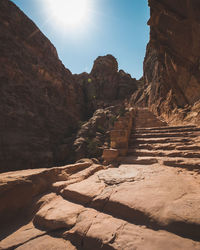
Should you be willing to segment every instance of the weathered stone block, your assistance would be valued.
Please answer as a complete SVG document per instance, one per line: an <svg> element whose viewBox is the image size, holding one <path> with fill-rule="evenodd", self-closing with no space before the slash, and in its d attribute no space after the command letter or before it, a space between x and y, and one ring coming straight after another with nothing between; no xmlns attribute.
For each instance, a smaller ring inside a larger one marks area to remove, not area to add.
<svg viewBox="0 0 200 250"><path fill-rule="evenodd" d="M112 161L116 160L119 155L119 153L118 149L114 149L110 148L112 149L104 149L103 154L103 156L102 156L105 162L108 163L112 162Z"/></svg>
<svg viewBox="0 0 200 250"><path fill-rule="evenodd" d="M117 142L115 141L111 141L111 147L116 149L125 148L123 147L128 147L128 141L127 140L125 141Z"/></svg>
<svg viewBox="0 0 200 250"><path fill-rule="evenodd" d="M128 137L128 130L115 130L111 131L111 138L122 137Z"/></svg>
<svg viewBox="0 0 200 250"><path fill-rule="evenodd" d="M121 148L123 149L119 149L119 155L122 156L126 156L128 151L128 148Z"/></svg>

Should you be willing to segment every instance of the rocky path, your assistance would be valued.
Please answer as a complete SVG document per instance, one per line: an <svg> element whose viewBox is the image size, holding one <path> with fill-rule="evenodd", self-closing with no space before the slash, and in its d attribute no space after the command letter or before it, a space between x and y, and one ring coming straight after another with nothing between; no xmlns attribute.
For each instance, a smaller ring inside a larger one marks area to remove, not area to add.
<svg viewBox="0 0 200 250"><path fill-rule="evenodd" d="M3 233L1 238L0 249L87 249L94 250L98 249L151 250L200 250L200 177L199 173L200 165L200 128L192 126L167 127L160 124L160 127L140 128L136 127L132 132L128 156L120 159L122 164L117 168L107 168L89 161L78 163L69 167L57 168L49 170L40 170L34 175L34 170L27 172L18 171L9 176L9 173L0 175L0 178L5 181L0 183L1 197L5 194L5 187L11 186L6 191L15 189L19 193L28 182L32 189L32 205L26 209L32 211L24 222L6 232L6 227L1 229ZM49 177L48 187L39 193L37 183L44 187L44 181ZM12 205L12 201L7 201L7 206ZM54 170L54 178L50 177Z"/></svg>
<svg viewBox="0 0 200 250"><path fill-rule="evenodd" d="M137 164L138 162L146 164L159 163L160 165L184 168L198 172L200 168L200 128L193 126L175 126L173 127L162 127L146 128L133 130L130 141L129 152L129 156L124 159L123 158L123 162Z"/></svg>

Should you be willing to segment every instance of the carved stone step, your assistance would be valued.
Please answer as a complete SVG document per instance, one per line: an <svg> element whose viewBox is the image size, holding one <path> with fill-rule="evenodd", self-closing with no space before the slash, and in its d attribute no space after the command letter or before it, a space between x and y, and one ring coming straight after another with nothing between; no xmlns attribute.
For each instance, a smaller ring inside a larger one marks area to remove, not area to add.
<svg viewBox="0 0 200 250"><path fill-rule="evenodd" d="M129 149L128 153L130 154L128 155L141 156L150 156L157 157L175 157L192 158L200 158L200 152L188 152L172 150L170 151L163 151L159 150L155 151L151 150L147 150Z"/></svg>
<svg viewBox="0 0 200 250"><path fill-rule="evenodd" d="M183 132L179 133L152 133L138 134L131 134L131 138L133 139L134 138L159 138L176 137L193 137L193 138L198 136L199 135L200 137L200 133L194 134L196 133L188 132Z"/></svg>
<svg viewBox="0 0 200 250"><path fill-rule="evenodd" d="M168 143L186 143L191 142L190 138L181 138L183 137L177 138L172 138L166 137L168 138L164 137L166 138L149 138L135 139L137 138L133 139L131 138L129 142L129 147L134 146L134 144L158 144L163 143L161 144Z"/></svg>
<svg viewBox="0 0 200 250"><path fill-rule="evenodd" d="M119 162L123 163L124 164L129 164L144 165L151 165L157 163L158 163L158 159L157 159L154 157L146 157L140 156L142 157L138 157L131 155L127 155L129 156L119 158Z"/></svg>
<svg viewBox="0 0 200 250"><path fill-rule="evenodd" d="M191 128L192 129L197 127L193 125L188 125L186 126L171 126L157 127L153 127L141 128L137 128L136 131L141 132L139 131L144 131L159 130L164 130L168 129L166 130L182 129L189 129Z"/></svg>
<svg viewBox="0 0 200 250"><path fill-rule="evenodd" d="M136 114L135 118L134 119L134 127L137 128L143 128L159 126L164 126L168 125L164 122L160 120L151 112L147 109L139 109Z"/></svg>
<svg viewBox="0 0 200 250"><path fill-rule="evenodd" d="M183 144L179 142L180 143L167 143L161 144L137 144L135 143L133 147L129 147L129 152L132 152L138 149L149 150L166 150L164 151L173 150L196 151L200 150L200 146L195 145L194 146L192 142L190 143L184 143L184 146Z"/></svg>
<svg viewBox="0 0 200 250"><path fill-rule="evenodd" d="M152 128L146 129L133 129L132 134L154 133L174 133L191 132L200 131L200 128L198 127L185 127L179 128L175 127L171 128L166 126L164 130L163 127L159 129L150 129Z"/></svg>

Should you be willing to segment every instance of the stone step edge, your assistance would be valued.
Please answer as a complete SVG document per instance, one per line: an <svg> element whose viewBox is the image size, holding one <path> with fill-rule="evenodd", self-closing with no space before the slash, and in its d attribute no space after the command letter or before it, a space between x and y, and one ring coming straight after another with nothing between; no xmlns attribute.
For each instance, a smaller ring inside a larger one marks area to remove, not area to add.
<svg viewBox="0 0 200 250"><path fill-rule="evenodd" d="M155 133L157 134L150 133L148 134L131 134L130 139L134 139L141 138L141 139L146 138L153 138L151 139L158 138L173 138L182 137L186 138L184 137L193 138L199 136L200 136L200 134L190 133L165 133L161 134Z"/></svg>
<svg viewBox="0 0 200 250"><path fill-rule="evenodd" d="M137 131L143 130L147 131L152 130L161 130L170 129L168 130L175 129L190 128L196 128L196 126L194 125L187 125L185 126L166 126L156 127L142 128L137 128Z"/></svg>
<svg viewBox="0 0 200 250"><path fill-rule="evenodd" d="M94 174L99 171L104 170L109 168L108 166L104 166L99 164L92 164L92 165L85 169L69 176L68 180L64 181L59 181L52 183L51 187L50 188L52 192L58 193L64 188L71 184L80 182L86 179ZM76 176L79 175L81 176Z"/></svg>
<svg viewBox="0 0 200 250"><path fill-rule="evenodd" d="M148 157L142 156L144 157L125 156L127 157L123 157L119 158L119 160L120 164L137 165L155 165L157 164L169 167L183 168L188 170L191 171L195 171L200 172L200 159L198 158L191 158L171 157ZM187 159L191 161L189 163L185 160Z"/></svg>
<svg viewBox="0 0 200 250"><path fill-rule="evenodd" d="M129 146L133 146L139 144L145 144L149 143L156 144L160 143L164 144L169 143L190 142L191 142L191 137L186 138L184 137L173 137L175 138L169 137L165 137L161 138L144 138L136 139L130 138L129 142Z"/></svg>
<svg viewBox="0 0 200 250"><path fill-rule="evenodd" d="M195 153L198 149L200 152L200 146L196 146L188 145L183 146L177 143L177 146L175 142L174 144L169 144L171 145L165 144L160 144L160 146L155 147L151 147L151 145L147 144L136 145L133 147L129 147L128 152L135 152L137 150L155 151L166 151L173 150L186 152L195 151Z"/></svg>
<svg viewBox="0 0 200 250"><path fill-rule="evenodd" d="M171 153L167 153L166 151L156 150L157 151L149 150L132 150L132 152L129 148L128 152L128 156L130 154L137 156L145 156L162 157L171 157L190 158L188 159L195 158L200 158L200 153L194 153L186 151L184 152L182 151L172 150Z"/></svg>
<svg viewBox="0 0 200 250"><path fill-rule="evenodd" d="M131 133L131 135L136 135L134 134L138 135L143 134L148 134L152 133L156 134L171 133L177 133L188 132L192 133L195 132L199 132L200 130L200 128L198 127L196 127L194 128L177 129L171 129L155 130L150 130L152 129L146 130L143 129L139 130L135 130L133 129Z"/></svg>

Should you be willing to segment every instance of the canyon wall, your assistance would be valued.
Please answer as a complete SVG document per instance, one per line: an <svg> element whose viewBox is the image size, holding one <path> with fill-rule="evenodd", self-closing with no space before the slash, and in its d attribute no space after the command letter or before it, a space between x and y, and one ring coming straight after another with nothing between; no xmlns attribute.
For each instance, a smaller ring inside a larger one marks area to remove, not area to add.
<svg viewBox="0 0 200 250"><path fill-rule="evenodd" d="M74 79L70 71L65 68L59 59L55 48L51 43L40 31L33 22L26 17L12 2L5 0L0 0L0 89L0 171L16 169L20 169L40 167L46 167L55 163L56 153L57 147L63 137L71 134L76 127L79 120L81 120L82 108L81 104L82 100L81 89ZM67 147L64 152L67 154Z"/></svg>
<svg viewBox="0 0 200 250"><path fill-rule="evenodd" d="M199 0L149 0L150 12L150 19L148 23L150 26L150 40L148 45L144 62L144 87L137 96L135 103L146 105L150 107L154 112L165 117L167 121L172 114L172 110L184 110L182 117L183 118L195 107L199 106L197 102L200 100L200 4Z"/></svg>
<svg viewBox="0 0 200 250"><path fill-rule="evenodd" d="M51 43L41 32L38 28L23 12L10 1L6 0L1 0L0 3L0 172L14 170L31 168L48 167L55 165L63 165L70 162L73 158L73 143L77 139L76 134L83 122L88 120L96 109L111 105L116 102L121 102L136 89L137 81L123 71L118 71L118 64L115 58L110 55L100 57L95 60L93 68L90 74L86 73L78 75L73 75L62 63L59 59L55 48Z"/></svg>

